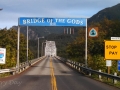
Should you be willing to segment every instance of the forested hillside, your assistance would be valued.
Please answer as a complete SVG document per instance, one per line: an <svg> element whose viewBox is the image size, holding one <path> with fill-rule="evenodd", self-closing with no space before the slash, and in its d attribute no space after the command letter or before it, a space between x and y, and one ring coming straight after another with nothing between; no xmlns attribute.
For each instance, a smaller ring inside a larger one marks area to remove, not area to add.
<svg viewBox="0 0 120 90"><path fill-rule="evenodd" d="M53 33L56 34L64 34L64 29L68 30L67 29L67 28L71 28L69 27L65 27L57 26L29 26L28 28L29 28L28 32L29 34L29 38L30 40L34 40L38 38L38 37L47 36ZM21 26L20 28L20 32L24 34L26 37L27 33L26 35L27 32L27 27L25 26ZM16 26L11 27L16 30L17 30L18 27ZM75 27L71 27L72 28L73 28Z"/></svg>
<svg viewBox="0 0 120 90"><path fill-rule="evenodd" d="M88 24L92 23L93 22L99 22L103 20L105 18L107 18L109 20L120 20L120 3L116 5L111 7L108 7L102 10L95 14L91 17L88 19Z"/></svg>

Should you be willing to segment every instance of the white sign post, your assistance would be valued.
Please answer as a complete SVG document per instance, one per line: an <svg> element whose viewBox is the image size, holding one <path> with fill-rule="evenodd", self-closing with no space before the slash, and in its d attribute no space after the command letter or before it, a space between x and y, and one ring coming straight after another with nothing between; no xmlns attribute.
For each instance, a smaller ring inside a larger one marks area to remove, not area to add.
<svg viewBox="0 0 120 90"><path fill-rule="evenodd" d="M106 65L108 68L108 74L110 74L110 68L112 65L112 61L110 60L106 60Z"/></svg>
<svg viewBox="0 0 120 90"><path fill-rule="evenodd" d="M6 60L6 48L0 48L0 64L5 64Z"/></svg>
<svg viewBox="0 0 120 90"><path fill-rule="evenodd" d="M108 74L110 74L110 68L112 65L112 61L110 60L106 60L106 65L108 68ZM111 40L120 40L120 37L111 37Z"/></svg>
<svg viewBox="0 0 120 90"><path fill-rule="evenodd" d="M106 60L106 66L112 66L112 61L110 60Z"/></svg>

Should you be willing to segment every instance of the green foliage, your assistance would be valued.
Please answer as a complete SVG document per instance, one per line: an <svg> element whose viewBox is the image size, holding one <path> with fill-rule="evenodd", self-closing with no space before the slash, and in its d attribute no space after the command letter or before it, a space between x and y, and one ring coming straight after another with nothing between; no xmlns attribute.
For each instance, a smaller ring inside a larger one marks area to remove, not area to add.
<svg viewBox="0 0 120 90"><path fill-rule="evenodd" d="M57 55L62 57L67 58L68 56L68 54L66 52L66 48L68 44L74 40L77 35L77 34L72 35L74 34L69 35L71 34L51 34L47 36L46 35L45 40L51 41L55 41L57 49Z"/></svg>
<svg viewBox="0 0 120 90"><path fill-rule="evenodd" d="M92 23L92 24L88 26L91 27L97 27L99 28L98 37L96 38L89 38L88 36L88 41L87 45L88 51L87 50L88 54L88 67L92 67L90 68L97 70L101 69L103 72L107 72L107 68L105 64L107 62L104 59L104 40L110 40L111 37L119 37L120 35L120 29L119 24L120 26L120 21L114 20L109 20L105 18L104 19L104 20L98 23ZM73 41L75 42L70 43L67 47L67 51L69 58L70 58L79 62L80 62L84 63L85 61L85 53L84 55L85 51L85 30L83 27L79 32L79 36ZM114 72L118 72L117 69L117 61L112 61L112 65L110 73L111 71L112 75ZM120 74L119 72L118 74Z"/></svg>
<svg viewBox="0 0 120 90"><path fill-rule="evenodd" d="M6 68L15 67L16 66L17 56L17 34L16 30L12 29L6 30L7 29L3 29L1 30L0 31L0 48L6 48L6 64L2 65L0 65L0 68ZM26 39L23 34L20 34L20 62L26 61ZM33 57L33 55L29 49L29 59L32 59Z"/></svg>
<svg viewBox="0 0 120 90"><path fill-rule="evenodd" d="M88 56L88 67L92 67L90 68L97 70L101 70L99 69L103 70L102 72L107 72L105 71L104 70L106 70L106 60L105 62L104 57L98 54L99 55ZM91 58L90 59L90 57L91 57Z"/></svg>

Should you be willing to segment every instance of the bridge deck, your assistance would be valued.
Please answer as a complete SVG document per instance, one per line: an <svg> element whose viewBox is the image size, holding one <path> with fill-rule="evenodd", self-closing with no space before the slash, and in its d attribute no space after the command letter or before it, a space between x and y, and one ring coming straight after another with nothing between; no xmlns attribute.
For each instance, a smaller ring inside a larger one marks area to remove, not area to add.
<svg viewBox="0 0 120 90"><path fill-rule="evenodd" d="M43 60L37 64L36 64L32 66L27 70L19 75L13 78L2 80L0 80L0 90L52 90L51 80L51 66L53 67L54 75L56 79L56 82L57 90L120 90L120 89L113 87L97 81L86 77L74 71L70 68L66 66L60 61L53 57L52 60L52 66L50 63L50 57L47 57L47 58Z"/></svg>

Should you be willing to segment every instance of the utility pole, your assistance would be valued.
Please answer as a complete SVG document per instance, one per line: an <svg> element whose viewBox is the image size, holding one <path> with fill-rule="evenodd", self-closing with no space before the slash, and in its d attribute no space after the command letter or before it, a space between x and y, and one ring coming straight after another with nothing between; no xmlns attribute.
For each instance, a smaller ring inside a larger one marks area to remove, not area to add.
<svg viewBox="0 0 120 90"><path fill-rule="evenodd" d="M41 38L45 38L43 37L38 37L38 59L39 57L39 39Z"/></svg>

